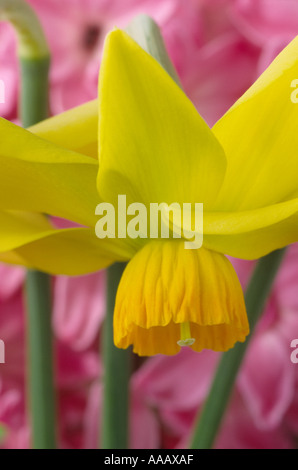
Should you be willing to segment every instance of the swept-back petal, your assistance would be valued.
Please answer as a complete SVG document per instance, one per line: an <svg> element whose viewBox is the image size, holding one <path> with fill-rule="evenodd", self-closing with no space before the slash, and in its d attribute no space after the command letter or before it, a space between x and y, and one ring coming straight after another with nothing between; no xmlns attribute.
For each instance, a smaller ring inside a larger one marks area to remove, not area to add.
<svg viewBox="0 0 298 470"><path fill-rule="evenodd" d="M98 151L98 101L94 100L47 119L27 129L36 135L60 146L92 157L97 159Z"/></svg>
<svg viewBox="0 0 298 470"><path fill-rule="evenodd" d="M96 205L100 202L96 187L96 178L98 167L98 162L92 158L64 149L34 135L27 131L1 118L0 123L0 132L2 136L0 152L0 210L20 210L45 213L68 219L86 225L94 226L96 221L94 213Z"/></svg>
<svg viewBox="0 0 298 470"><path fill-rule="evenodd" d="M207 248L215 250L237 258L246 259L250 260L259 258L275 250L286 246L297 241L298 213L296 212L295 214L279 222L269 226L248 232L225 235L205 235L203 244Z"/></svg>
<svg viewBox="0 0 298 470"><path fill-rule="evenodd" d="M128 203L135 201L147 204L151 202L204 202L206 206L214 201L222 182L226 164L224 152L209 128L183 92L159 64L126 34L118 29L107 35L101 67L99 86L99 151L100 167L98 177L98 190L103 199L116 203L115 186L118 194L127 194Z"/></svg>
<svg viewBox="0 0 298 470"><path fill-rule="evenodd" d="M212 250L236 257L246 259L254 259L265 255L274 250L285 246L291 243L298 241L298 199L294 199L289 201L258 209L247 211L223 212L205 212L203 215L203 246ZM175 209L171 212L164 212L162 215L164 222L169 224L174 233L180 234L189 240L196 235L201 235L201 233L189 228L187 224L180 224L176 222L180 219L176 216ZM192 225L195 226L194 222L195 212L192 215ZM191 217L187 216L185 220L189 221ZM184 221L184 213L182 219Z"/></svg>
<svg viewBox="0 0 298 470"><path fill-rule="evenodd" d="M53 228L45 217L38 214L15 212L6 212L0 211L0 223L2 228L0 234L0 260L6 262L20 264L31 267L54 274L77 275L85 274L102 269L116 261L127 261L135 254L135 248L126 239L106 239L100 240L95 237L94 229L76 228L58 230Z"/></svg>
<svg viewBox="0 0 298 470"><path fill-rule="evenodd" d="M295 101L296 92L293 84L298 78L298 36L281 53L255 83L236 103L213 128L213 132L221 143L226 153L227 159L227 170L225 180L215 205L215 210L243 210L261 207L288 199L297 195L298 183L297 179L298 169L298 134L297 130L298 114L298 105Z"/></svg>

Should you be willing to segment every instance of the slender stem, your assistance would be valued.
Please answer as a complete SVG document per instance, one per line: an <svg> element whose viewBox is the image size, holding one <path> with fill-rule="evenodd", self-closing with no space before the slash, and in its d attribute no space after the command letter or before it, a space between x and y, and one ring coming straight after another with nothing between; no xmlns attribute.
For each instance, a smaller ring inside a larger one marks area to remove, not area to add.
<svg viewBox="0 0 298 470"><path fill-rule="evenodd" d="M104 379L101 444L102 447L108 449L123 449L127 447L128 443L128 413L129 415L128 398L129 381L131 358L131 354L130 350L121 350L116 348L113 343L113 314L117 289L125 266L123 263L118 263L108 268L107 293L107 308L103 339ZM173 66L168 56L158 27L152 19L144 15L140 15L131 22L126 29L127 33L142 47L158 61L172 77L178 83L180 83Z"/></svg>
<svg viewBox="0 0 298 470"><path fill-rule="evenodd" d="M128 445L128 416L129 386L131 355L130 349L124 350L119 349L114 346L113 337L113 315L115 304L115 298L119 282L126 265L125 263L116 263L107 269L107 283L108 287L107 294L107 308L105 322L103 332L103 348L104 374L104 395L103 400L102 423L103 428L101 442L102 449L125 449Z"/></svg>
<svg viewBox="0 0 298 470"><path fill-rule="evenodd" d="M245 297L247 312L250 324L250 334L244 343L239 343L231 350L223 354L210 389L209 395L200 413L198 422L195 429L191 445L191 449L207 449L212 448L214 442L228 404L239 369L251 338L256 324L263 311L266 301L271 289L274 279L284 255L286 249L282 249L274 252L259 260L248 286Z"/></svg>
<svg viewBox="0 0 298 470"><path fill-rule="evenodd" d="M32 435L32 446L37 449L52 449L56 447L55 405L53 370L53 358L51 318L51 280L48 275L33 270L28 272L26 282L27 321L28 337L27 343L28 355L28 394ZM21 84L20 113L22 124L25 128L48 117L48 75L50 63L50 55L44 34L38 19L31 7L23 0L0 0L0 19L8 21L12 24L16 32L18 40L18 53L21 70Z"/></svg>
<svg viewBox="0 0 298 470"><path fill-rule="evenodd" d="M49 276L43 273L34 270L27 272L26 287L27 313L27 324L28 334L27 338L28 358L28 369L30 413L32 434L32 444L35 449L54 449L56 446L56 426L55 422L56 411L54 394L53 371L53 355L51 325L51 301L50 280Z"/></svg>

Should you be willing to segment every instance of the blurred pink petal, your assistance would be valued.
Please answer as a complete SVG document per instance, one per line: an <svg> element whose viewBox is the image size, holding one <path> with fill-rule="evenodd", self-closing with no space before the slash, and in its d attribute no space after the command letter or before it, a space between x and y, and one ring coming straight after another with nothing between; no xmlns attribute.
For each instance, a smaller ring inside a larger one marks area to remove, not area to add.
<svg viewBox="0 0 298 470"><path fill-rule="evenodd" d="M25 276L25 272L22 268L5 265L0 263L0 301L8 299L11 296L21 287Z"/></svg>
<svg viewBox="0 0 298 470"><path fill-rule="evenodd" d="M242 394L258 428L263 429L272 429L280 425L285 413L289 407L294 395L294 373L292 365L289 359L289 347L280 337L277 332L271 331L267 331L255 338L250 347L244 362L241 373L238 379L238 387Z"/></svg>
<svg viewBox="0 0 298 470"><path fill-rule="evenodd" d="M239 35L234 32L229 32L212 40L198 50L193 57L192 68L185 79L184 84L187 93L196 106L199 112L209 125L213 125L233 104L246 90L253 82L257 74L257 63L259 55L259 50L254 46L244 41Z"/></svg>
<svg viewBox="0 0 298 470"><path fill-rule="evenodd" d="M190 409L198 404L205 396L209 386L219 355L211 351L202 351L202 353L197 353L188 348L182 348L181 352L174 356L156 356L146 362L136 373L133 379L134 387L138 388L138 393L146 397L146 401L152 405L161 409L171 408L177 410L185 410Z"/></svg>
<svg viewBox="0 0 298 470"><path fill-rule="evenodd" d="M158 448L160 443L159 434L159 425L157 417L153 409L147 406L142 400L142 396L137 392L132 391L130 410L130 438L129 448L134 449L151 449ZM89 449L97 449L100 442L100 436L101 430L100 425L102 401L102 384L95 382L90 390L89 400L85 415L85 441L84 448Z"/></svg>
<svg viewBox="0 0 298 470"><path fill-rule="evenodd" d="M51 107L54 114L97 97L97 78L100 64L103 42L107 33L115 27L124 28L132 18L138 14L147 14L154 18L161 27L167 46L179 73L183 75L185 70L191 66L193 49L197 47L201 38L200 19L198 9L191 1L181 5L180 0L131 0L124 2L120 0L65 0L63 3L57 0L48 0L41 2L37 0L30 0L42 23L52 51L51 88Z"/></svg>
<svg viewBox="0 0 298 470"><path fill-rule="evenodd" d="M11 26L2 22L0 24L0 47L1 67L0 78L4 84L4 103L0 102L0 116L9 119L15 117L17 105L17 93L19 85L19 81L17 71L17 60L15 52L15 38L13 30Z"/></svg>
<svg viewBox="0 0 298 470"><path fill-rule="evenodd" d="M70 278L61 276L56 279L54 291L53 320L53 325L57 336L64 342L72 345L75 350L82 350L88 347L96 338L105 313L105 275L104 271L97 273L81 277Z"/></svg>
<svg viewBox="0 0 298 470"><path fill-rule="evenodd" d="M25 364L24 349L24 328L23 301L20 289L18 293L5 300L0 299L0 337L3 341L5 346L5 363L0 365L0 382L5 383L6 388L7 387L23 386Z"/></svg>
<svg viewBox="0 0 298 470"><path fill-rule="evenodd" d="M56 360L57 364L57 382L61 389L75 389L77 385L82 386L89 384L98 377L101 370L101 366L99 363L97 354L95 351L89 350L79 353L71 349L66 345L62 343L58 343L56 347L57 352L57 356Z"/></svg>
<svg viewBox="0 0 298 470"><path fill-rule="evenodd" d="M247 409L238 395L234 394L231 407L229 409L226 415L215 446L218 449L287 449L291 448L293 444L286 432L279 428L272 430L263 431L256 426L252 420L250 415Z"/></svg>
<svg viewBox="0 0 298 470"><path fill-rule="evenodd" d="M25 421L24 408L24 395L17 389L11 389L5 392L0 391L0 422L5 425L6 435L4 441L0 446L0 449L24 449L29 447L30 437L30 433Z"/></svg>
<svg viewBox="0 0 298 470"><path fill-rule="evenodd" d="M296 0L236 0L233 11L235 23L243 33L247 35L251 41L262 44L273 37L277 37L288 36L289 40L293 39L297 33L298 15L298 5Z"/></svg>

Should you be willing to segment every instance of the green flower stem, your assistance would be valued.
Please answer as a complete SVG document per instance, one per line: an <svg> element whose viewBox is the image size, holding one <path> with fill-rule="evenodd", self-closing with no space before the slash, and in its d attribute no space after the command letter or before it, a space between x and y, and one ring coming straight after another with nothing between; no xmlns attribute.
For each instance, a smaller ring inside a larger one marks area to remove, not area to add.
<svg viewBox="0 0 298 470"><path fill-rule="evenodd" d="M117 290L121 277L126 265L125 263L117 263L108 268L107 273L107 299L106 316L104 324L102 341L103 351L104 373L104 389L102 413L102 426L101 447L105 449L126 449L128 445L129 397L129 384L131 364L131 353L130 349L124 350L116 348L113 341L113 315Z"/></svg>
<svg viewBox="0 0 298 470"><path fill-rule="evenodd" d="M244 356L253 333L256 324L262 313L276 274L285 253L285 248L274 252L259 260L252 276L245 295L246 306L251 330L250 334L244 343L237 343L234 348L223 354L216 372L209 394L201 412L200 413L198 422L194 432L190 449L210 449L213 445L232 392L234 384Z"/></svg>
<svg viewBox="0 0 298 470"><path fill-rule="evenodd" d="M27 324L28 336L27 342L28 356L28 393L30 417L32 433L32 446L36 449L52 449L56 448L55 403L53 369L53 359L51 317L51 280L48 275L34 270L28 270L26 282ZM20 63L21 77L20 117L24 127L28 127L48 117L48 75L50 63L50 56L46 40L37 17L31 7L24 0L0 0L0 19L8 21L13 25L17 35L18 43L18 55Z"/></svg>
<svg viewBox="0 0 298 470"><path fill-rule="evenodd" d="M47 274L32 270L27 272L26 287L27 313L27 325L28 371L28 387L31 425L32 433L32 445L34 449L52 449L56 448L56 412L53 374L53 356L51 318L51 299L50 278Z"/></svg>
<svg viewBox="0 0 298 470"><path fill-rule="evenodd" d="M131 354L130 350L121 350L115 347L113 343L113 314L117 289L125 266L123 263L118 263L107 269L107 310L102 343L103 349L104 371L104 390L103 394L101 446L106 449L125 449L128 444L128 418L129 410L128 401L129 380L131 365ZM159 62L179 85L179 80L172 64L168 56L158 27L152 19L144 15L135 18L126 29L127 33L145 50L155 58Z"/></svg>

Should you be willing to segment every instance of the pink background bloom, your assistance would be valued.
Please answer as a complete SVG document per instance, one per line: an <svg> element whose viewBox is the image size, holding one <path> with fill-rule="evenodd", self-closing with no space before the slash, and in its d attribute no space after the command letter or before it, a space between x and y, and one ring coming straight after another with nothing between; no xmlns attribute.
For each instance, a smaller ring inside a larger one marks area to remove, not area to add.
<svg viewBox="0 0 298 470"><path fill-rule="evenodd" d="M104 37L114 26L123 27L138 13L146 13L152 16L160 26L169 52L186 92L210 126L234 103L298 31L298 4L296 0L133 0L29 0L43 24L52 54L52 64L50 80L50 108L53 115L97 96L97 79ZM264 314L250 345L216 444L220 448L294 448L298 430L298 365L290 362L290 341L298 335L298 247L294 246L289 249ZM56 380L60 421L59 446L65 448L96 448L99 437L99 417L102 404L102 367L98 352L99 331L104 317L105 273L99 273L77 278L56 277L54 281L53 329L56 355ZM176 357L155 357L147 360L133 372L131 383L131 410L130 447L135 448L184 447L188 444L197 413L206 397L219 357L217 353L205 351L199 355L186 348ZM8 448L25 448L30 446L30 429L26 412L25 317L22 289L25 272L19 268L0 265L0 338L5 341L6 363L0 365L0 421L7 428L7 437L2 446ZM5 84L5 103L0 104L0 115L12 120L17 119L17 99L19 91L19 74L15 49L15 36L10 26L0 23L0 51L1 61L0 78ZM254 264L232 259L243 286L247 283Z"/></svg>

